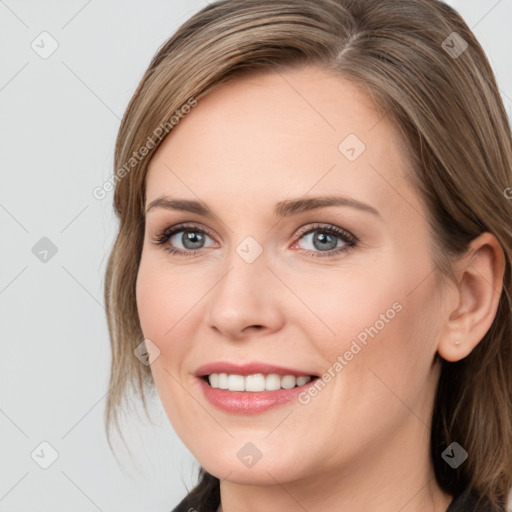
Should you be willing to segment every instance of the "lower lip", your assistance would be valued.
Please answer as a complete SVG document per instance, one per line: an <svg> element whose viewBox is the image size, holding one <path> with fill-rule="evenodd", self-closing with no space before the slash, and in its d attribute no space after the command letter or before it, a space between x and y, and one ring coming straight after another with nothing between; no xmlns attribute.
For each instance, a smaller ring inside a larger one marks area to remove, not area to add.
<svg viewBox="0 0 512 512"><path fill-rule="evenodd" d="M210 403L219 408L228 412L242 414L256 414L297 399L298 395L307 390L307 388L318 379L314 379L303 385L289 389L281 389L273 391L251 392L241 392L225 390L217 388L213 388L202 378L198 378L203 394Z"/></svg>

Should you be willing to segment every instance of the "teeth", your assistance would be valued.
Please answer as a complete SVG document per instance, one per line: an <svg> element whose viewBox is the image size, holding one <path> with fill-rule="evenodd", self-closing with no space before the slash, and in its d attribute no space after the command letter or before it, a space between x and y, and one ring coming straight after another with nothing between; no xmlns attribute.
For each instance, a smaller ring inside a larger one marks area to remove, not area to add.
<svg viewBox="0 0 512 512"><path fill-rule="evenodd" d="M311 377L307 376L298 376L296 380L297 386L301 386L305 384L311 380Z"/></svg>
<svg viewBox="0 0 512 512"><path fill-rule="evenodd" d="M308 376L302 376L296 377L292 375L286 375L282 376L275 374L264 375L262 374L253 374L245 376L235 374L217 373L213 373L209 375L209 382L211 387L233 391L245 391L252 392L271 391L281 389L290 389L296 386L302 386L312 379Z"/></svg>

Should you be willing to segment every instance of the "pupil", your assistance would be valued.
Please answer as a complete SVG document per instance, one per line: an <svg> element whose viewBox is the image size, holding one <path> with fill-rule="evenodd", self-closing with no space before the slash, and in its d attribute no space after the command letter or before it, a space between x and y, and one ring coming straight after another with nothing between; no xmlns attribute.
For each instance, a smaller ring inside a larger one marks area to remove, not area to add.
<svg viewBox="0 0 512 512"><path fill-rule="evenodd" d="M203 239L203 235L197 232L185 232L182 237L182 242L185 247L189 249L195 249L200 248L204 240ZM189 241L192 245L193 246L188 245Z"/></svg>
<svg viewBox="0 0 512 512"><path fill-rule="evenodd" d="M330 234L320 232L314 235L313 242L316 248L324 249L329 250L336 248L336 237ZM190 231L192 232L184 232L182 238L182 242L184 246L190 249L195 249L200 248L204 240L203 235L197 232ZM319 247L316 245L319 244ZM191 246L189 244L190 242Z"/></svg>
<svg viewBox="0 0 512 512"><path fill-rule="evenodd" d="M324 233L318 233L320 234L315 234L313 239L313 243L317 249L315 243L320 241L320 250L323 246L324 250L327 247L327 251L328 250L336 248L336 239L333 235ZM331 247L326 246L325 244L326 240L328 245L329 243L330 242L326 239L330 237L332 239L330 243Z"/></svg>

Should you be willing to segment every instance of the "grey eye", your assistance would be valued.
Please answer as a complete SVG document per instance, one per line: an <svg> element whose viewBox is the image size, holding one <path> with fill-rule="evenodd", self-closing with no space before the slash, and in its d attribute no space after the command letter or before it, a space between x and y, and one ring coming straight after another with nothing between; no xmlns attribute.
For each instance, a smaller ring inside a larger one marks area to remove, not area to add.
<svg viewBox="0 0 512 512"><path fill-rule="evenodd" d="M324 232L319 229L314 231L303 236L299 241L307 240L312 247L303 247L307 250L329 251L338 248L338 241L342 240L338 237L340 236Z"/></svg>
<svg viewBox="0 0 512 512"><path fill-rule="evenodd" d="M170 237L171 246L181 249L196 250L205 247L205 239L210 237L205 233L199 230L187 229L189 230L182 230L175 233ZM178 246L181 242L182 247Z"/></svg>

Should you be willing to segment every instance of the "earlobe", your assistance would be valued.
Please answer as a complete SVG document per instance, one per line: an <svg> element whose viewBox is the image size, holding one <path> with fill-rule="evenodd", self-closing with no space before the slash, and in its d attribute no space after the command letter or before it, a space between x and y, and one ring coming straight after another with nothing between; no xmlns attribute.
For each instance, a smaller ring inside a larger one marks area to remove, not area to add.
<svg viewBox="0 0 512 512"><path fill-rule="evenodd" d="M440 341L438 348L438 352L441 357L447 361L454 362L458 361L466 357L471 352L478 342L474 344L467 343L463 340L459 339L444 339Z"/></svg>
<svg viewBox="0 0 512 512"><path fill-rule="evenodd" d="M444 359L451 362L459 361L469 355L483 338L491 326L496 314L503 285L503 279L505 267L505 260L503 251L496 237L490 233L485 232L472 241L466 255L456 263L457 287L455 291L458 301L456 308L451 310L447 310L438 347L438 353Z"/></svg>

